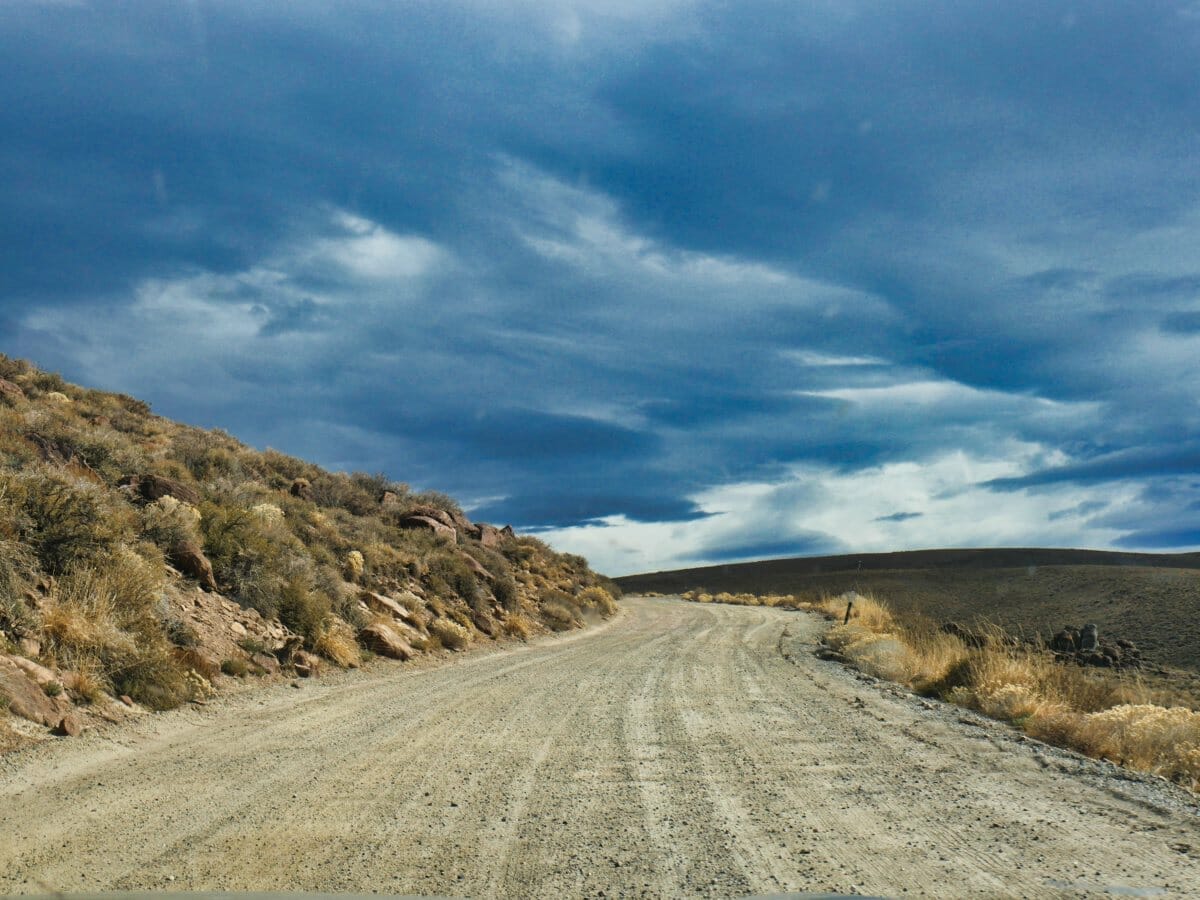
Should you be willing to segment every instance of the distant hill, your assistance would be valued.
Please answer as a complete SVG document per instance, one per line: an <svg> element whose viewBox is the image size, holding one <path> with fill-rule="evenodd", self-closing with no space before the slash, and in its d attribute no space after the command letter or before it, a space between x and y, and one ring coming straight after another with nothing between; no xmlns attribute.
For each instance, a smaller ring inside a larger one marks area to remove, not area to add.
<svg viewBox="0 0 1200 900"><path fill-rule="evenodd" d="M372 653L402 659L463 648L474 641L580 627L589 615L612 614L611 584L592 571L582 557L555 552L538 539L469 519L453 499L437 492L418 492L381 474L333 472L274 450L256 451L222 431L194 428L155 415L143 400L73 385L24 361L0 355L0 748L4 743L4 709L45 725L74 730L91 713L110 719L124 707L167 707L202 698L229 679L278 673L311 675L324 664L351 668Z"/></svg>
<svg viewBox="0 0 1200 900"><path fill-rule="evenodd" d="M795 594L808 597L851 590L871 592L899 610L917 612L938 620L972 621L983 618L1014 631L1047 635L1067 624L1097 623L1105 633L1131 638L1158 663L1200 671L1200 553L1156 554L1037 548L1005 548L997 549L945 549L768 560L631 575L615 579L625 592L677 593L688 590Z"/></svg>

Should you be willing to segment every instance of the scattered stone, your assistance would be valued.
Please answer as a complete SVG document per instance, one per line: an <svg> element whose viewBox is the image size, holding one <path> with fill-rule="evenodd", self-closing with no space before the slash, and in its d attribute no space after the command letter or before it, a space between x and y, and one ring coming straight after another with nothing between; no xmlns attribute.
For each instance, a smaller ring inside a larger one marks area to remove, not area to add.
<svg viewBox="0 0 1200 900"><path fill-rule="evenodd" d="M133 707L135 704L131 697L123 694L118 697L119 701L123 704L128 707Z"/></svg>
<svg viewBox="0 0 1200 900"><path fill-rule="evenodd" d="M494 576L477 560L469 554L461 550L459 554L475 576L487 582L494 582Z"/></svg>
<svg viewBox="0 0 1200 900"><path fill-rule="evenodd" d="M251 662L267 672L269 674L278 674L280 670L280 665L278 661L274 656L260 652L256 652L251 655Z"/></svg>
<svg viewBox="0 0 1200 900"><path fill-rule="evenodd" d="M1118 639L1110 643L1100 638L1098 628L1094 623L1081 628L1066 626L1051 637L1047 646L1061 662L1072 662L1084 666L1118 668L1142 668L1143 664L1140 652L1132 640Z"/></svg>
<svg viewBox="0 0 1200 900"><path fill-rule="evenodd" d="M234 621L229 624L229 630L233 633L241 637L247 636L247 631L244 625L237 621Z"/></svg>

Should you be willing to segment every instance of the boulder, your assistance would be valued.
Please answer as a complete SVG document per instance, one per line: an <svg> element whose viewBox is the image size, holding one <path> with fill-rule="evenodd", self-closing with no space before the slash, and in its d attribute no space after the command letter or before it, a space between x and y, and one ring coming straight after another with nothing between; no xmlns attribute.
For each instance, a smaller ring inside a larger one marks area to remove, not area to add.
<svg viewBox="0 0 1200 900"><path fill-rule="evenodd" d="M75 737L81 735L83 728L79 719L75 714L71 713L62 717L54 727L52 733L58 736L65 736Z"/></svg>
<svg viewBox="0 0 1200 900"><path fill-rule="evenodd" d="M359 638L362 643L374 652L387 657L407 661L415 656L415 651L400 635L396 630L382 622L375 622L363 628L359 633Z"/></svg>
<svg viewBox="0 0 1200 900"><path fill-rule="evenodd" d="M410 614L406 608L392 598L370 591L362 591L358 598L372 611L381 613L406 621L410 619Z"/></svg>
<svg viewBox="0 0 1200 900"><path fill-rule="evenodd" d="M431 532L442 541L452 544L456 542L456 532L453 526L448 525L434 518L419 515L409 514L400 519L397 523L398 527L410 530L427 530Z"/></svg>
<svg viewBox="0 0 1200 900"><path fill-rule="evenodd" d="M185 543L178 546L168 554L168 561L187 577L194 578L205 591L215 592L217 588L211 564L198 545L191 543Z"/></svg>
<svg viewBox="0 0 1200 900"><path fill-rule="evenodd" d="M38 682L17 665L13 657L0 655L0 694L7 698L10 712L28 720L49 727L55 727L71 709L69 701L62 695L49 697Z"/></svg>
<svg viewBox="0 0 1200 900"><path fill-rule="evenodd" d="M405 517L419 517L431 519L438 522L451 529L456 529L457 527L454 517L448 512L440 508L429 505L419 505L408 510Z"/></svg>
<svg viewBox="0 0 1200 900"><path fill-rule="evenodd" d="M193 506L198 506L202 499L199 490L178 480L153 474L124 476L118 484L141 497L145 501L152 502L168 495Z"/></svg>
<svg viewBox="0 0 1200 900"><path fill-rule="evenodd" d="M304 650L297 650L292 656L291 664L299 676L305 678L314 677L320 673L322 662L319 656Z"/></svg>
<svg viewBox="0 0 1200 900"><path fill-rule="evenodd" d="M1099 649L1099 640L1098 627L1095 623L1084 624L1084 626L1080 632L1080 650L1086 652L1095 651Z"/></svg>
<svg viewBox="0 0 1200 900"><path fill-rule="evenodd" d="M1049 648L1056 653L1072 654L1080 649L1080 634L1077 628L1067 626L1055 634L1049 642Z"/></svg>
<svg viewBox="0 0 1200 900"><path fill-rule="evenodd" d="M477 560L469 554L465 552L459 552L461 557L471 571L476 577L490 583L495 577Z"/></svg>
<svg viewBox="0 0 1200 900"><path fill-rule="evenodd" d="M486 523L477 523L473 530L473 536L485 547L491 549L498 549L503 542L504 538L500 529Z"/></svg>
<svg viewBox="0 0 1200 900"><path fill-rule="evenodd" d="M12 406L25 402L27 398L23 390L17 385L6 379L0 378L0 400Z"/></svg>
<svg viewBox="0 0 1200 900"><path fill-rule="evenodd" d="M10 660L29 677L35 681L39 686L44 688L48 683L61 683L59 676L53 671L31 660L21 656L9 656Z"/></svg>
<svg viewBox="0 0 1200 900"><path fill-rule="evenodd" d="M291 484L289 488L289 494L295 497L305 500L312 501L312 486L310 481L305 478L296 478Z"/></svg>

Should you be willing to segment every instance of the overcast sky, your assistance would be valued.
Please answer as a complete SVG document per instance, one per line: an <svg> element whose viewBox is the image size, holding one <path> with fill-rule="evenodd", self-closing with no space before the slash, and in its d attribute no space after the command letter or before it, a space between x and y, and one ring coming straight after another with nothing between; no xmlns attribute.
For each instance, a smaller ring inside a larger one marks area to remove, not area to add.
<svg viewBox="0 0 1200 900"><path fill-rule="evenodd" d="M475 517L534 531L612 574L761 557L952 546L1063 546L1176 550L1200 548L1200 2L723 2L576 0L553 2L0 2L0 349L88 385L137 394L163 414L339 468L373 471L457 496Z"/></svg>

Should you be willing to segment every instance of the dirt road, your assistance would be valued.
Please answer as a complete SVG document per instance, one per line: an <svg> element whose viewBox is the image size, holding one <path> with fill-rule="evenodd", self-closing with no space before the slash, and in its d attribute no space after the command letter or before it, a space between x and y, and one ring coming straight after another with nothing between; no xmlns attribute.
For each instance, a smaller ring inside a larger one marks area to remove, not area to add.
<svg viewBox="0 0 1200 900"><path fill-rule="evenodd" d="M287 685L17 754L0 761L0 893L135 889L383 892L485 897L737 896L787 891L835 891L918 896L1183 896L1200 891L1200 821L1193 803L1170 786L1112 776L1110 767L1080 761L953 710L898 694L806 652L825 625L802 613L633 599L617 621L596 629L503 652L469 655L441 668L414 671L397 664L293 689Z"/></svg>

